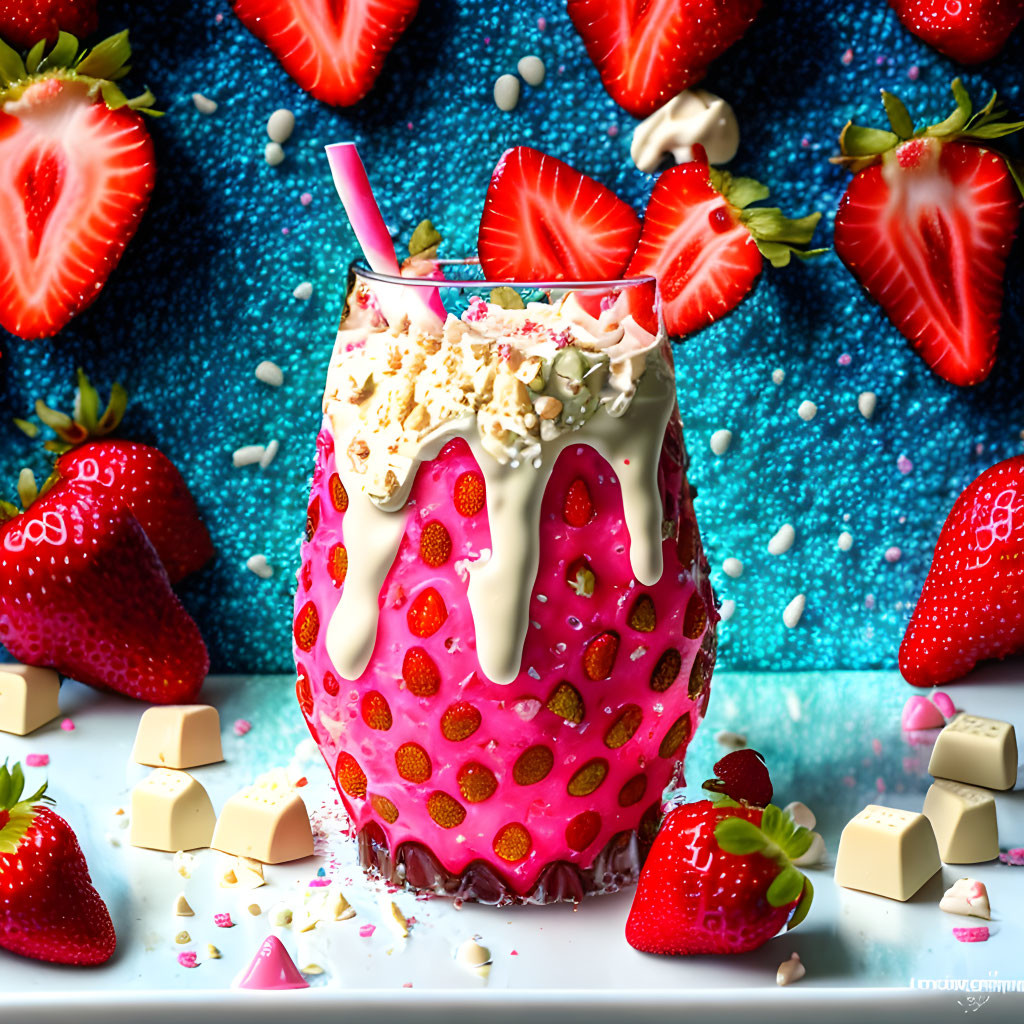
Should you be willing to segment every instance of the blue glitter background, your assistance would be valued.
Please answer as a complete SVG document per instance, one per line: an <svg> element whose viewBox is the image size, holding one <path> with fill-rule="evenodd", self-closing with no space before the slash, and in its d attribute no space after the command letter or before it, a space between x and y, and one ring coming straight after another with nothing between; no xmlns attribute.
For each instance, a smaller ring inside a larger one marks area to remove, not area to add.
<svg viewBox="0 0 1024 1024"><path fill-rule="evenodd" d="M0 475L12 493L18 468L27 463L45 476L46 460L10 423L39 397L68 408L76 365L102 386L119 378L134 394L122 435L157 444L180 466L201 506L219 550L217 561L180 589L209 643L213 671L289 672L291 601L325 370L343 301L344 270L357 249L330 182L322 145L351 138L358 142L388 222L404 240L422 216L435 219L450 255L471 252L490 170L505 147L528 142L574 164L641 208L655 179L637 171L627 155L634 121L607 96L561 3L428 0L391 55L373 93L355 109L333 110L307 97L223 3L131 5L107 0L101 29L132 28L134 86L150 85L168 116L150 123L161 170L143 226L97 302L54 340L30 343L0 335ZM677 348L680 388L700 520L719 596L736 602L736 613L721 629L721 665L736 670L892 666L944 517L961 489L987 466L1023 450L1022 244L1011 259L999 361L990 381L972 391L959 390L933 376L831 253L810 265L765 272L753 295L733 314ZM743 41L718 60L703 85L733 103L743 140L731 170L761 178L788 213L825 212L816 242L827 245L846 174L827 163L846 118L880 123L879 87L899 92L915 115L945 116L955 66L906 32L884 1L771 0ZM1024 110L1024 68L1019 30L1000 59L963 76L978 101L996 86L1011 109ZM492 102L493 81L529 52L545 59L549 77L540 88L525 87L517 110L501 114ZM280 105L294 109L297 121L284 163L271 169L263 159L266 119ZM281 452L267 469L231 467L234 448L276 438ZM766 542L785 521L794 525L798 539L788 554L769 556ZM254 379L254 366L266 357L283 367L286 384L275 390ZM798 591L807 594L807 611L797 630L785 629L781 611ZM265 553L276 573L265 582L244 568L248 555ZM735 434L727 455L713 457L707 439L719 427ZM869 422L857 412L857 394L876 391L878 410ZM214 116L200 116L189 97L197 90L220 103ZM729 555L744 561L744 575L732 580L719 567ZM818 404L817 418L806 424L795 411L805 398ZM303 280L315 286L308 302L291 296ZM836 547L842 529L856 538L851 551Z"/></svg>

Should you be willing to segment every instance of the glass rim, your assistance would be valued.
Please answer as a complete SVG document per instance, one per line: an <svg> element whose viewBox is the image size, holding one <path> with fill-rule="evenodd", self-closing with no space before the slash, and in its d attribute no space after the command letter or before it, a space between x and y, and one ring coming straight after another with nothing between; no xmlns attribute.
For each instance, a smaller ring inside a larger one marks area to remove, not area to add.
<svg viewBox="0 0 1024 1024"><path fill-rule="evenodd" d="M380 284L438 289L454 288L459 289L508 287L516 289L546 291L606 291L636 287L647 284L656 284L656 278L650 275L606 280L552 280L530 281L475 279L438 279L430 277L408 277L373 270L361 261L353 262L351 269L359 276ZM440 266L479 266L479 257L460 259L440 259L433 261Z"/></svg>

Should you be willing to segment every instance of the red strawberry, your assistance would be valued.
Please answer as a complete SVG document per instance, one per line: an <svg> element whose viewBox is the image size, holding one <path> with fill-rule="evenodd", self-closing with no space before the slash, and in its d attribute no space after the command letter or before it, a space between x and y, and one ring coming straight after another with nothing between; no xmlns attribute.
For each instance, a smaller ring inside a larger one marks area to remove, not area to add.
<svg viewBox="0 0 1024 1024"><path fill-rule="evenodd" d="M188 703L195 698L208 670L207 652L197 628L172 591L168 576L143 528L126 507L112 504L105 493L91 484L53 479L50 489L37 497L31 475L23 473L19 488L26 510L21 512L7 503L0 504L0 640L14 657L27 664L49 666L80 681L154 703Z"/></svg>
<svg viewBox="0 0 1024 1024"><path fill-rule="evenodd" d="M685 336L715 321L737 306L753 287L766 258L775 266L787 266L793 253L807 255L796 247L809 243L821 214L817 213L795 220L787 218L777 209L750 206L769 195L768 188L749 178L734 178L730 173L709 167L701 147L698 160L668 169L658 178L646 211L641 238L627 270L628 276L652 275L657 279L665 327L671 335Z"/></svg>
<svg viewBox="0 0 1024 1024"><path fill-rule="evenodd" d="M889 0L904 26L911 32L941 52L964 64L975 64L991 59L1000 52L1011 34L1024 17L1024 0L893 0Z"/></svg>
<svg viewBox="0 0 1024 1024"><path fill-rule="evenodd" d="M949 382L966 387L987 379L996 356L1006 262L1020 221L1021 195L1006 159L979 142L1005 135L1024 126L1005 122L1003 112L995 107L995 93L986 108L973 115L971 100L958 78L952 85L958 108L945 122L915 131L907 110L894 95L882 93L893 131L884 131L847 124L840 139L843 156L835 159L855 172L836 216L835 247L840 258L934 371Z"/></svg>
<svg viewBox="0 0 1024 1024"><path fill-rule="evenodd" d="M618 104L636 117L644 117L703 78L711 61L737 42L756 17L762 0L646 0L568 0L568 13L608 91Z"/></svg>
<svg viewBox="0 0 1024 1024"><path fill-rule="evenodd" d="M714 804L707 800L675 807L665 817L643 869L626 927L627 942L642 952L669 954L740 953L756 949L775 936L786 923L790 929L805 918L813 895L812 885L790 862L809 848L812 837L808 829L796 828L791 820L773 804L761 809L724 801Z"/></svg>
<svg viewBox="0 0 1024 1024"><path fill-rule="evenodd" d="M129 102L114 80L123 76L131 52L125 31L79 57L75 37L64 34L40 66L41 52L32 51L24 62L14 51L0 45L0 225L0 325L19 337L29 339L53 336L97 297L136 229L149 200L155 177L153 145L140 113L154 100L150 92Z"/></svg>
<svg viewBox="0 0 1024 1024"><path fill-rule="evenodd" d="M420 0L364 0L340 3L335 0L235 0L234 11L247 29L267 45L286 71L306 92L328 104L342 106L354 105L369 92L381 72L385 57L417 13Z"/></svg>
<svg viewBox="0 0 1024 1024"><path fill-rule="evenodd" d="M96 0L0 0L0 39L19 49L27 50L43 38L51 45L57 41L59 30L80 37L88 36L96 30L97 22Z"/></svg>
<svg viewBox="0 0 1024 1024"><path fill-rule="evenodd" d="M46 784L30 797L23 798L24 777L19 763L8 769L6 762L0 769L0 948L36 960L75 965L93 965L108 961L117 946L114 929L107 907L91 883L88 868L78 842L68 823L44 805Z"/></svg>
<svg viewBox="0 0 1024 1024"><path fill-rule="evenodd" d="M981 659L1002 658L1024 650L1024 456L1017 456L987 469L962 493L949 515L939 537L932 564L900 650L899 662L902 675L915 686L933 686L947 683L966 675Z"/></svg>
<svg viewBox="0 0 1024 1024"><path fill-rule="evenodd" d="M702 787L710 792L723 794L733 800L758 807L765 807L772 801L773 789L768 770L762 755L753 749L747 748L732 752L718 761L713 768L716 779L706 781Z"/></svg>
<svg viewBox="0 0 1024 1024"><path fill-rule="evenodd" d="M196 504L181 475L172 462L156 448L127 441L107 439L107 435L119 426L127 401L127 393L117 382L113 385L107 409L100 415L99 396L84 373L79 369L74 418L52 409L40 400L35 403L38 416L58 434L59 441L46 443L49 449L62 452L56 462L56 473L60 479L85 482L103 490L112 504L127 507L139 522L155 548L173 584L197 570L213 557L214 549L208 531L200 519Z"/></svg>
<svg viewBox="0 0 1024 1024"><path fill-rule="evenodd" d="M505 151L492 175L479 230L478 251L485 274L491 280L533 281L546 280L606 280L620 277L640 236L640 222L631 207L602 185L559 160L530 147L522 146Z"/></svg>

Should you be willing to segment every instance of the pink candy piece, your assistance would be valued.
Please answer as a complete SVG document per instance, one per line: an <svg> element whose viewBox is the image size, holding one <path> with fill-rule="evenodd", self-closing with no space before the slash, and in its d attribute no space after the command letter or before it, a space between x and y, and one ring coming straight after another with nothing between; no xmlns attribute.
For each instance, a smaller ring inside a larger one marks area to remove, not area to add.
<svg viewBox="0 0 1024 1024"><path fill-rule="evenodd" d="M958 941L968 943L988 941L990 935L989 928L985 926L974 927L953 928L953 934Z"/></svg>
<svg viewBox="0 0 1024 1024"><path fill-rule="evenodd" d="M60 728L65 731L75 731L75 726L73 722L70 718L66 718L60 722Z"/></svg>
<svg viewBox="0 0 1024 1024"><path fill-rule="evenodd" d="M261 990L278 990L308 988L308 984L301 974L281 942L276 936L269 936L263 943L244 975L237 983L238 988Z"/></svg>
<svg viewBox="0 0 1024 1024"><path fill-rule="evenodd" d="M236 736L243 736L249 732L252 727L251 722L245 719L237 719L233 725L233 730Z"/></svg>
<svg viewBox="0 0 1024 1024"><path fill-rule="evenodd" d="M25 764L29 767L42 767L46 766L51 762L48 754L37 754L33 753L25 756Z"/></svg>
<svg viewBox="0 0 1024 1024"><path fill-rule="evenodd" d="M197 955L195 952L189 951L183 951L178 954L177 959L180 965L187 968L195 968L198 966Z"/></svg>
<svg viewBox="0 0 1024 1024"><path fill-rule="evenodd" d="M372 924L364 924L359 929L359 936L365 938L372 936L375 930L375 926Z"/></svg>
<svg viewBox="0 0 1024 1024"><path fill-rule="evenodd" d="M299 200L302 206L308 206L312 202L313 198L312 194L308 192L305 192L300 195Z"/></svg>
<svg viewBox="0 0 1024 1024"><path fill-rule="evenodd" d="M1011 866L1024 866L1024 848L1012 848L1003 853L998 854L1001 862Z"/></svg>
<svg viewBox="0 0 1024 1024"><path fill-rule="evenodd" d="M952 717L956 712L955 706L951 698L943 692L937 691L932 696L932 702L947 719Z"/></svg>
<svg viewBox="0 0 1024 1024"><path fill-rule="evenodd" d="M308 887L325 887L331 885L331 879L325 878L315 878L308 883Z"/></svg>
<svg viewBox="0 0 1024 1024"><path fill-rule="evenodd" d="M901 719L902 730L907 731L940 728L945 725L945 720L941 711L930 701L926 698L921 696L912 696L907 701L903 709Z"/></svg>
<svg viewBox="0 0 1024 1024"><path fill-rule="evenodd" d="M231 918L230 913L218 913L214 915L214 922L217 927L224 928L229 928L234 927L234 923Z"/></svg>

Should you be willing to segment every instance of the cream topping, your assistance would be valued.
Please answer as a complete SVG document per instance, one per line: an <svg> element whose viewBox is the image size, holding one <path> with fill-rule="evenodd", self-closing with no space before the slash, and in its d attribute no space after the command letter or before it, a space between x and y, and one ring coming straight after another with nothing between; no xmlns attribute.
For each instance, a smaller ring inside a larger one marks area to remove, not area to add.
<svg viewBox="0 0 1024 1024"><path fill-rule="evenodd" d="M631 157L642 172L654 173L666 154L671 154L678 164L693 160L693 145L703 145L712 166L727 163L735 156L739 145L739 128L734 112L726 101L705 90L688 90L682 92L638 124L634 132L631 148Z"/></svg>

